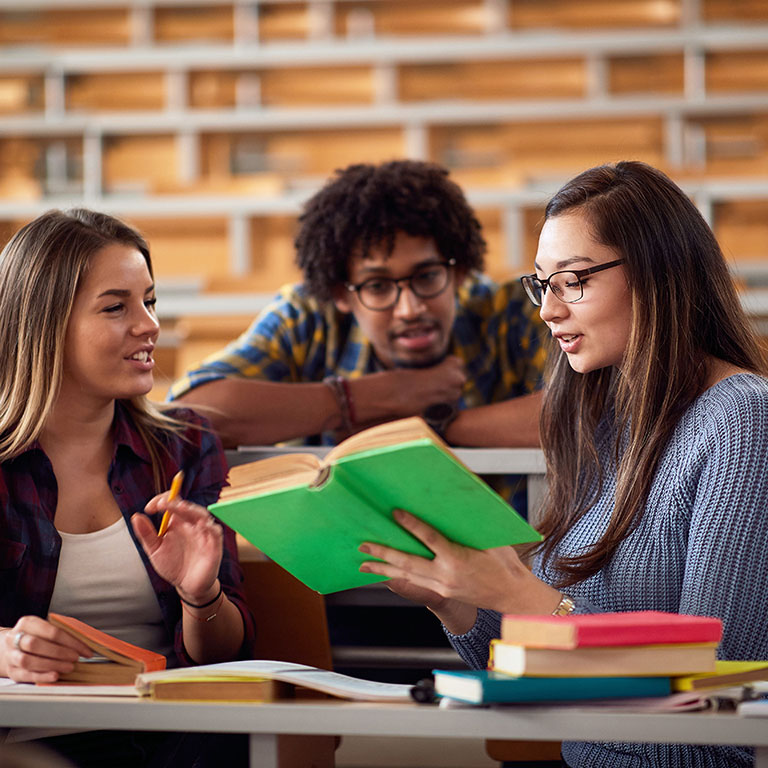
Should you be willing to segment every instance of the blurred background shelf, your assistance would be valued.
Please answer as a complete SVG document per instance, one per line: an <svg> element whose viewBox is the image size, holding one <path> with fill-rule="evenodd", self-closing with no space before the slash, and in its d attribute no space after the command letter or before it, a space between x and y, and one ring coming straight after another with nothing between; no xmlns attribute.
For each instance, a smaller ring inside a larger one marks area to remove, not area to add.
<svg viewBox="0 0 768 768"><path fill-rule="evenodd" d="M685 188L713 228L744 289L746 305L763 327L768 311L759 291L768 284L768 3L760 0L281 0L227 2L218 0L0 0L0 243L25 222L48 208L84 205L121 215L142 229L152 244L166 341L164 373L156 394L197 355L216 348L244 329L251 316L280 285L300 277L293 261L293 237L300 206L337 167L407 156L446 164L475 207L489 243L488 272L500 279L531 271L544 203L563 181L592 164L633 157L661 167ZM195 291L174 289L192 280Z"/></svg>

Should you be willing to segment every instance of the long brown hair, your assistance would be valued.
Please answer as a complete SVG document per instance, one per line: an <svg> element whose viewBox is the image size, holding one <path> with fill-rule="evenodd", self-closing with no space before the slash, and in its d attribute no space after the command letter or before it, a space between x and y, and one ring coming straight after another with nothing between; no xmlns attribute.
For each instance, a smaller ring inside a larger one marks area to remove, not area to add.
<svg viewBox="0 0 768 768"><path fill-rule="evenodd" d="M630 161L590 168L564 185L547 204L545 220L569 213L582 215L594 241L614 249L623 259L631 296L631 332L620 370L607 368L584 374L573 372L564 353L553 346L548 362L546 395L541 417L541 435L547 463L548 493L544 506L541 531L546 537L540 549L560 586L570 585L592 576L606 565L621 542L639 521L660 458L681 415L705 387L708 357L712 356L749 371L764 372L767 367L756 336L743 311L719 245L697 208L667 176L642 162ZM596 442L597 426L603 418L611 419L616 434L613 451L617 474L614 511L604 534L592 547L573 555L555 557L556 550L570 528L589 511L601 491L603 479Z"/></svg>
<svg viewBox="0 0 768 768"><path fill-rule="evenodd" d="M4 361L0 369L0 462L19 454L37 439L57 399L63 370L65 336L76 293L92 256L107 245L117 243L134 247L144 256L151 276L153 272L148 245L137 231L114 217L84 209L75 209L68 211L51 210L26 225L13 236L0 254L0 360ZM121 401L128 410L146 445L152 459L154 479L158 491L167 486L168 479L161 476L159 456L164 447L162 432L180 432L181 423L165 415L144 396Z"/></svg>

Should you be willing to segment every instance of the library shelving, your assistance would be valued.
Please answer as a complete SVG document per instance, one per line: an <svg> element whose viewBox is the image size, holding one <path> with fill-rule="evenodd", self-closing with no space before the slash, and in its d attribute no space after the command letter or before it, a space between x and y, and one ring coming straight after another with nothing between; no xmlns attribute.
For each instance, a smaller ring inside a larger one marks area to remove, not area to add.
<svg viewBox="0 0 768 768"><path fill-rule="evenodd" d="M293 262L293 231L301 204L337 167L407 156L446 164L476 207L489 243L488 269L497 278L530 269L545 199L568 177L593 164L625 158L640 158L664 169L687 190L711 225L744 283L760 282L768 272L768 4L761 0L335 0L188 1L182 0L0 0L0 242L22 223L52 206L85 205L121 215L142 228L152 244L158 276L168 287L167 311L183 315L249 314L249 305L298 275Z"/></svg>

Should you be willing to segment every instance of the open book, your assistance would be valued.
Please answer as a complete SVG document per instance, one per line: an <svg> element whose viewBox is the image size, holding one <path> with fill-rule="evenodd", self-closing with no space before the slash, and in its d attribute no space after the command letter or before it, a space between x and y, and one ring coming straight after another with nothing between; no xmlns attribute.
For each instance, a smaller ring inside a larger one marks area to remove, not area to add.
<svg viewBox="0 0 768 768"><path fill-rule="evenodd" d="M96 653L93 658L83 658L75 663L73 671L61 675L57 683L71 684L126 685L133 685L139 673L166 669L166 658L162 655L120 640L77 619L50 612L48 616L49 622L82 641Z"/></svg>
<svg viewBox="0 0 768 768"><path fill-rule="evenodd" d="M283 455L232 467L229 476L230 484L209 511L308 586L323 594L384 580L382 576L358 572L361 563L372 558L357 551L360 544L366 540L430 558L433 554L395 522L391 512L398 507L414 514L453 541L478 549L540 541L540 535L483 481L457 459L448 446L418 416L374 426L345 440L329 452L324 460L307 453Z"/></svg>
<svg viewBox="0 0 768 768"><path fill-rule="evenodd" d="M139 694L157 699L236 700L270 700L284 697L286 684L352 700L383 702L398 702L411 701L409 685L385 683L358 678L298 663L267 660L248 660L213 664L141 674L135 682ZM274 686L280 682L284 687Z"/></svg>
<svg viewBox="0 0 768 768"><path fill-rule="evenodd" d="M358 678L303 664L272 660L245 660L139 673L128 685L38 685L14 682L0 678L0 697L23 695L59 695L141 696L159 700L234 701L269 701L309 697L313 692L351 700L373 702L411 702L410 685L387 683Z"/></svg>

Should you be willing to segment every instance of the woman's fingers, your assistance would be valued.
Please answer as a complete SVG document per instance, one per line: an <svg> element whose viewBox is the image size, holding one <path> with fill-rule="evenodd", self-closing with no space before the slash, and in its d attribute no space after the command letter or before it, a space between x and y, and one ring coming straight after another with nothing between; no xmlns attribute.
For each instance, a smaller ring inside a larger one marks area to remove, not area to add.
<svg viewBox="0 0 768 768"><path fill-rule="evenodd" d="M42 656L64 657L75 662L79 656L89 657L93 655L93 651L79 639L46 620L36 616L24 616L19 619L6 638L6 643L11 643L17 651L18 649Z"/></svg>
<svg viewBox="0 0 768 768"><path fill-rule="evenodd" d="M215 518L210 514L206 508L193 502L182 499L175 499L168 504L167 507L173 518L192 524L200 525L214 529L220 528Z"/></svg>
<svg viewBox="0 0 768 768"><path fill-rule="evenodd" d="M435 554L449 546L450 542L436 530L432 527L407 511L400 509L393 510L393 518L406 530L413 535L428 547Z"/></svg>
<svg viewBox="0 0 768 768"><path fill-rule="evenodd" d="M171 516L168 529L177 528L182 524L193 526L196 532L216 537L222 537L221 527L205 507L183 499L174 499L169 504L161 500L163 495L155 498L160 500L157 505L149 503L144 510L149 514L163 513L167 510ZM157 529L145 514L137 513L132 516L132 524L136 534L146 551L151 552L160 547L161 541L158 537Z"/></svg>
<svg viewBox="0 0 768 768"><path fill-rule="evenodd" d="M164 493L151 500L145 507L145 513L150 514L164 513L166 510L171 514L171 524L174 518L192 524L199 524L213 528L219 527L216 521L205 507L179 497L168 502L168 493Z"/></svg>
<svg viewBox="0 0 768 768"><path fill-rule="evenodd" d="M3 639L7 673L10 678L18 682L54 682L60 674L71 671L80 656L90 657L94 654L91 649L76 638L39 617L25 616L20 619L13 628L5 632Z"/></svg>

